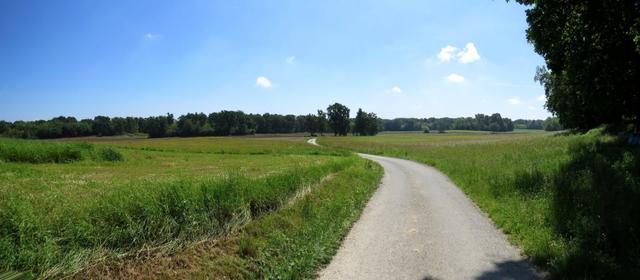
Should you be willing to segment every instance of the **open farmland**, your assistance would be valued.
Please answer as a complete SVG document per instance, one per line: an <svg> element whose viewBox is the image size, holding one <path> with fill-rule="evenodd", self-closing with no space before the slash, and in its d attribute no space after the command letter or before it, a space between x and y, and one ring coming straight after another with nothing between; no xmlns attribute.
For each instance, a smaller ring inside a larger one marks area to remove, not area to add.
<svg viewBox="0 0 640 280"><path fill-rule="evenodd" d="M0 162L0 270L20 271L39 277L56 277L74 274L80 278L90 274L92 278L113 277L114 269L148 259L151 254L156 259L184 251L205 241L238 234L248 224L261 229L265 234L247 234L243 240L262 240L261 245L272 241L269 237L279 226L256 223L257 218L278 219L279 215L306 215L309 219L299 220L292 229L303 230L315 223L323 223L326 229L335 228L328 237L323 235L316 243L304 243L324 252L306 259L310 263L279 270L268 261L259 261L257 254L242 254L237 258L243 262L249 277L265 274L274 269L280 273L303 270L312 275L317 267L328 260L378 182L381 172L378 167L347 153L308 145L302 137L280 138L238 138L204 137L203 138L133 139L92 138L61 143L17 140L2 140L3 151L10 151L15 146L23 147L24 152L44 144L49 149L85 149L89 151L106 149L119 153L121 160L110 161L88 155L66 162L45 161L41 163L16 162L5 156ZM274 262L288 263L287 257L301 253L295 249L273 245L260 252L286 256L279 260L270 258ZM348 207L332 210L332 204L345 199L351 201ZM235 273L224 264L218 264L213 269ZM315 193L314 188L330 185L323 193ZM130 278L134 274L119 274L123 278ZM192 253L190 259L205 254ZM284 231L280 236L293 233ZM156 266L153 271L163 271ZM350 186L362 186L354 190ZM354 191L360 195L353 198Z"/></svg>
<svg viewBox="0 0 640 280"><path fill-rule="evenodd" d="M512 242L517 245L536 263L557 277L580 278L634 277L638 275L638 244L634 229L640 224L637 217L639 192L637 179L640 175L640 149L627 145L626 140L602 134L601 130L593 130L586 134L576 135L564 135L541 132L487 133L450 132L441 134L403 133L380 134L374 137L319 137L318 143L324 146L353 150L358 152L409 159L433 166L445 173L507 234Z"/></svg>

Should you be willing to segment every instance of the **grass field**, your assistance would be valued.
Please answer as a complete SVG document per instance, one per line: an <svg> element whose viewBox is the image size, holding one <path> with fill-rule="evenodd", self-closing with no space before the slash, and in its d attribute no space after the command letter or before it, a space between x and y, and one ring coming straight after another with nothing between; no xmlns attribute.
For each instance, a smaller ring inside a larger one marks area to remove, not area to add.
<svg viewBox="0 0 640 280"><path fill-rule="evenodd" d="M127 269L121 278L129 278L149 267L135 265L160 262L163 258L179 255L201 263L216 250L201 250L202 244L217 244L222 240L243 250L222 250L234 263L199 265L202 274L217 270L219 275L235 274L256 277L263 275L284 275L303 271L311 276L322 262L326 262L374 189L381 175L380 168L345 152L307 145L303 137L253 138L205 138L119 139L100 138L56 142L9 140L0 143L0 271L20 271L38 277L56 277L74 275L78 278L111 278L119 268L129 266L140 269ZM324 252L308 259L309 263L289 264L298 254L308 254L306 244L294 249L278 242L283 236L302 245L300 231L316 231L320 225L334 230L307 245ZM73 154L72 160L12 160L17 151L32 158L58 158L62 155ZM114 161L104 159L103 150L119 154L120 158ZM150 269L158 273L169 271L159 266ZM175 269L170 271L174 277L181 270ZM198 271L183 270L186 276ZM254 252L268 252L270 257ZM247 224L255 230L246 231Z"/></svg>
<svg viewBox="0 0 640 280"><path fill-rule="evenodd" d="M640 241L636 230L640 225L640 149L625 144L624 139L604 135L597 130L581 135L565 135L526 130L512 133L498 133L450 131L446 133L385 133L372 137L320 137L318 141L323 147L308 146L304 137L218 137L152 139L130 138L92 138L49 141L0 140L0 271L21 271L41 279L67 276L80 279L153 278L312 278L320 267L328 263L380 180L383 170L377 165L354 156L353 151L411 159L434 166L445 173L473 199L492 219L533 261L558 278L634 278L640 274Z"/></svg>
<svg viewBox="0 0 640 280"><path fill-rule="evenodd" d="M474 200L509 237L511 241L519 246L533 261L559 278L637 278L640 274L640 242L637 231L640 226L640 180L640 149L626 144L625 139L602 135L598 130L582 135L556 135L538 131L517 131L513 133L471 133L467 132L386 134L370 137L322 137L317 140L321 145L367 153L410 159L433 166L444 172Z"/></svg>

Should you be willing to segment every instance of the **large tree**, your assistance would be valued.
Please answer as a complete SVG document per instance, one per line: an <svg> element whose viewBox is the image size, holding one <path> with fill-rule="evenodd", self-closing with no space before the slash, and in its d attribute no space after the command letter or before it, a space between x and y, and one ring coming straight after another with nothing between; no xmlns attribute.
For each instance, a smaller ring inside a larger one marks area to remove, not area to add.
<svg viewBox="0 0 640 280"><path fill-rule="evenodd" d="M329 120L329 125L332 129L335 136L339 135L344 136L348 134L350 126L350 121L349 116L350 110L345 106L339 103L335 103L327 108L327 113Z"/></svg>
<svg viewBox="0 0 640 280"><path fill-rule="evenodd" d="M375 113L367 113L360 109L359 109L356 115L354 127L354 133L363 136L374 135L378 133L378 119Z"/></svg>
<svg viewBox="0 0 640 280"><path fill-rule="evenodd" d="M570 128L588 129L601 124L627 122L634 122L637 128L640 123L640 2L636 0L598 1L540 0L515 0L519 3L529 6L526 13L528 23L527 38L534 45L536 52L544 57L547 66L539 68L536 77L545 87L547 98L546 107L559 118L563 126Z"/></svg>
<svg viewBox="0 0 640 280"><path fill-rule="evenodd" d="M320 110L317 110L316 127L317 125L316 129L322 136L327 130L328 124L327 115L324 111Z"/></svg>

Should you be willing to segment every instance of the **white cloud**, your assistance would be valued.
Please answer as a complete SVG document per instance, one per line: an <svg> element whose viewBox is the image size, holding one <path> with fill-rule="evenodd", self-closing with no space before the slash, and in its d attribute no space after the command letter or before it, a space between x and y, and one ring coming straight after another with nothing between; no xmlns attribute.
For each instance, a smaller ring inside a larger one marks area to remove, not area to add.
<svg viewBox="0 0 640 280"><path fill-rule="evenodd" d="M440 51L437 57L441 61L448 61L452 59L450 58L453 58L455 53L458 49L457 48L453 46L448 45L443 48Z"/></svg>
<svg viewBox="0 0 640 280"><path fill-rule="evenodd" d="M147 33L145 34L144 35L144 39L148 40L152 40L159 39L163 36L161 34Z"/></svg>
<svg viewBox="0 0 640 280"><path fill-rule="evenodd" d="M392 87L390 91L393 93L401 94L403 91L402 89L397 86L393 86L395 87Z"/></svg>
<svg viewBox="0 0 640 280"><path fill-rule="evenodd" d="M285 59L286 63L291 64L293 64L295 60L296 57L294 56L290 56Z"/></svg>
<svg viewBox="0 0 640 280"><path fill-rule="evenodd" d="M517 105L522 103L521 100L516 97L515 97L508 99L507 102L512 105Z"/></svg>
<svg viewBox="0 0 640 280"><path fill-rule="evenodd" d="M451 74L445 77L446 80L450 82L457 83L463 83L465 80L466 79L462 76L458 74L454 73Z"/></svg>
<svg viewBox="0 0 640 280"><path fill-rule="evenodd" d="M467 43L462 51L458 52L457 56L460 63L464 63L465 64L474 62L480 59L480 56L475 46L472 42L468 42L470 43Z"/></svg>
<svg viewBox="0 0 640 280"><path fill-rule="evenodd" d="M537 97L538 102L539 101L546 101L546 96L543 94Z"/></svg>
<svg viewBox="0 0 640 280"><path fill-rule="evenodd" d="M272 85L271 81L267 78L263 76L261 76L256 79L256 85L262 88L271 88L272 86Z"/></svg>

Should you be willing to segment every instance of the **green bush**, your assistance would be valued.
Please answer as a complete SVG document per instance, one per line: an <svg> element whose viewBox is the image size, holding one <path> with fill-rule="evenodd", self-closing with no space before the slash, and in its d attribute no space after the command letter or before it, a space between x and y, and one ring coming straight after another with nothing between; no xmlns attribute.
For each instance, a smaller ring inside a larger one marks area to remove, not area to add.
<svg viewBox="0 0 640 280"><path fill-rule="evenodd" d="M115 162L124 160L124 156L117 150L113 148L109 147L105 148L103 148L99 150L99 156L102 160Z"/></svg>

